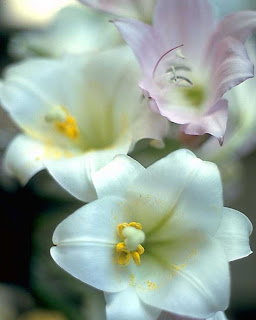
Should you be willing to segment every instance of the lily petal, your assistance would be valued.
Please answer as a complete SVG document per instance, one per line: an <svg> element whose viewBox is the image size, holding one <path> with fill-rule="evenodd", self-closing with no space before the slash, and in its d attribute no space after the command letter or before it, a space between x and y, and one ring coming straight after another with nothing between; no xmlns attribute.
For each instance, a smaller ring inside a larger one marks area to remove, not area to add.
<svg viewBox="0 0 256 320"><path fill-rule="evenodd" d="M115 292L123 290L129 286L129 282L131 275L131 271L129 267L123 268L115 262L115 247L118 242L118 238L116 228L117 224L124 221L120 207L124 200L114 197L107 197L97 200L84 206L60 223L56 229L53 236L53 242L56 246L51 248L51 254L56 263L75 277L101 290L111 292ZM113 216L113 212L119 213Z"/></svg>
<svg viewBox="0 0 256 320"><path fill-rule="evenodd" d="M78 0L88 6L110 13L123 17L140 19L141 20L150 21L152 16L152 12L154 8L156 0L147 0L145 3L145 0L135 0L137 1L131 0Z"/></svg>
<svg viewBox="0 0 256 320"><path fill-rule="evenodd" d="M146 169L138 163L138 162L127 156L122 155L118 155L107 165L103 168L93 174L92 177L93 183L97 193L98 197L99 198L110 195L123 196L126 192L127 188L132 182L139 173L144 171Z"/></svg>
<svg viewBox="0 0 256 320"><path fill-rule="evenodd" d="M221 311L217 312L213 317L206 319L209 320L228 320L224 312Z"/></svg>
<svg viewBox="0 0 256 320"><path fill-rule="evenodd" d="M108 49L120 43L120 37L114 26L109 23L110 16L102 14L84 6L74 6L70 5L61 9L45 28L41 28L37 30L18 32L11 40L9 48L9 52L16 58L24 58L28 56L60 57L66 54L87 54L91 52L95 52Z"/></svg>
<svg viewBox="0 0 256 320"><path fill-rule="evenodd" d="M129 286L129 288L120 292L116 293L105 293L105 297L107 305L106 307L107 319L112 320L120 320L118 319L127 320L133 319L140 320L156 320L161 312L162 311L158 309L145 304L143 301L141 301L136 292L135 288Z"/></svg>
<svg viewBox="0 0 256 320"><path fill-rule="evenodd" d="M21 183L25 185L31 177L40 171L44 168L44 164L42 160L44 159L44 155L46 152L45 146L41 143L25 135L20 134L14 138L8 147L4 159L4 166L9 174L17 177ZM16 160L19 159L19 161Z"/></svg>
<svg viewBox="0 0 256 320"><path fill-rule="evenodd" d="M147 168L147 170L139 174L135 179L129 189L129 194L130 202L136 204L133 210L135 215L138 210L136 206L141 205L141 210L145 210L145 214L138 217L146 233L151 232L152 236L160 238L164 235L162 227L165 225L167 230L169 226L168 219L172 224L174 219L189 221L190 227L204 230L214 235L220 223L222 215L221 209L223 204L222 199L222 187L219 172L215 164L199 160L193 153L187 150L179 150L174 152ZM154 220L154 226L151 224Z"/></svg>
<svg viewBox="0 0 256 320"><path fill-rule="evenodd" d="M218 43L226 37L231 37L243 43L249 38L256 26L256 11L240 11L235 13L234 13L227 16L219 23L216 30L213 34L210 40L208 49L210 53Z"/></svg>
<svg viewBox="0 0 256 320"><path fill-rule="evenodd" d="M249 219L243 214L238 211L228 208L223 209L224 212L221 224L216 234L216 236L221 242L225 250L229 260L230 261L236 260L247 256L251 254L252 252L250 248L249 241L249 237L252 231L252 225Z"/></svg>
<svg viewBox="0 0 256 320"><path fill-rule="evenodd" d="M159 0L156 6L153 23L154 29L158 31L163 37L166 44L171 48L184 44L184 48L182 50L186 58L192 59L194 63L200 63L206 44L215 27L215 20L212 8L207 0L189 0L191 1L183 0Z"/></svg>
<svg viewBox="0 0 256 320"><path fill-rule="evenodd" d="M211 316L219 310L223 311L227 308L229 301L229 289L230 283L229 268L226 255L220 243L216 240L208 236L199 233L195 234L191 233L191 235L185 234L175 241L175 246L172 242L164 244L163 243L147 245L146 250L148 249L147 253L142 258L141 264L144 267L137 270L137 276L134 280L137 285L137 292L139 296L144 302L161 309L174 313L190 317L201 318L207 318ZM182 257L181 252L188 253Z"/></svg>
<svg viewBox="0 0 256 320"><path fill-rule="evenodd" d="M93 150L80 156L70 158L55 160L50 160L45 162L46 167L55 180L65 189L80 200L85 202L89 202L97 198L95 189L94 188L91 177L92 173L103 167L109 162L118 154L127 154L131 145L131 140L128 136L126 140L124 135L114 146L100 150Z"/></svg>
<svg viewBox="0 0 256 320"><path fill-rule="evenodd" d="M254 67L248 56L246 49L243 43L231 37L225 38L216 45L216 49L215 54L212 59L211 66L211 76L213 96L213 101L219 100L227 91L238 85L244 81L254 76Z"/></svg>
<svg viewBox="0 0 256 320"><path fill-rule="evenodd" d="M154 68L160 57L169 49L164 45L160 36L152 27L142 22L130 19L120 19L113 21L119 30L126 43L130 46L138 60L145 75L152 76Z"/></svg>
<svg viewBox="0 0 256 320"><path fill-rule="evenodd" d="M228 115L228 101L224 99L220 99L216 104L212 106L206 114L198 118L197 120L182 126L182 130L187 134L194 135L202 135L208 133L216 137L219 141L221 145L223 144L224 134L226 130Z"/></svg>

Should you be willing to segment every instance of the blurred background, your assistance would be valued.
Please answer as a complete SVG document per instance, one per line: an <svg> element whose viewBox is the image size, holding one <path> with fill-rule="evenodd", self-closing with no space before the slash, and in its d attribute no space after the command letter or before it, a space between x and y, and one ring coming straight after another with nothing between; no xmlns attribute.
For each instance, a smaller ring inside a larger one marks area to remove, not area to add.
<svg viewBox="0 0 256 320"><path fill-rule="evenodd" d="M82 319L93 320L104 320L104 300L101 293L83 284L62 271L52 260L49 254L52 234L58 223L80 206L81 202L75 200L53 182L46 172L38 173L23 189L14 178L8 177L1 166L0 173L0 242L2 246L0 269L0 320L78 320ZM8 65L21 58L25 51L15 49L22 44L13 39L21 32L37 32L38 28L43 31L61 9L71 4L79 7L77 1L65 0L1 0L0 5L0 73ZM252 255L239 261L232 262L231 266L232 278L232 291L230 308L227 312L229 319L238 320L256 320L256 256ZM256 151L252 150L241 160L242 174L239 180L235 196L225 198L225 204L246 214L256 226ZM0 166L6 146L18 131L15 126L4 111L0 108ZM231 1L215 0L213 2L220 17L230 12L242 9L256 9L256 0ZM251 237L252 251L256 250L254 233Z"/></svg>

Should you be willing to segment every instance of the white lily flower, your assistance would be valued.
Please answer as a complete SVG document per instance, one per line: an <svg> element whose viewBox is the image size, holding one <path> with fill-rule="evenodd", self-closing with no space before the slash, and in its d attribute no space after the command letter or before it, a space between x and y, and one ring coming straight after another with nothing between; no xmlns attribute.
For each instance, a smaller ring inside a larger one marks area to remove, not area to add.
<svg viewBox="0 0 256 320"><path fill-rule="evenodd" d="M127 154L138 140L148 137L161 138L165 133L167 122L148 111L139 91L136 86L137 66L128 49L124 47L100 54L85 61L76 57L67 57L61 60L36 59L19 64L8 69L5 78L0 84L0 102L23 132L14 139L8 149L5 160L6 166L9 172L17 177L24 184L35 174L45 167L59 184L77 198L84 201L91 201L97 197L91 181L91 173L107 164L116 154Z"/></svg>
<svg viewBox="0 0 256 320"><path fill-rule="evenodd" d="M248 218L238 211L223 207L222 188L219 172L215 164L202 161L188 150L177 150L146 169L137 162L126 156L118 156L104 168L93 174L93 180L99 199L79 209L60 224L54 232L53 239L55 246L51 250L52 257L62 268L80 280L105 292L107 319L116 320L154 320L158 318L162 310L179 315L203 319L211 317L218 311L223 311L229 306L230 278L228 262L251 254L248 238L252 230L252 226Z"/></svg>
<svg viewBox="0 0 256 320"><path fill-rule="evenodd" d="M19 58L23 58L29 56L40 56L59 57L65 54L79 54L91 52L96 52L101 50L105 50L121 43L120 36L113 24L109 22L112 16L101 14L83 6L68 6L58 12L49 25L39 30L27 31L17 33L11 40L9 48L9 51L12 56Z"/></svg>

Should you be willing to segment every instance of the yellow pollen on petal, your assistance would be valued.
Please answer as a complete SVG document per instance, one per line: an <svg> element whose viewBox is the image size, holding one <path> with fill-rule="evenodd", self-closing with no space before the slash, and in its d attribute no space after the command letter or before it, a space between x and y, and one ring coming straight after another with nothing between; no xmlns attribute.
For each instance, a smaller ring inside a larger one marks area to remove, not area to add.
<svg viewBox="0 0 256 320"><path fill-rule="evenodd" d="M118 254L118 258L117 260L120 265L124 266L129 264L132 258L134 262L137 266L141 264L141 256L145 251L143 247L140 243L144 241L145 237L141 224L136 222L132 222L130 223L123 223L118 225L118 229L117 231L119 236L123 241L116 245L116 251Z"/></svg>
<svg viewBox="0 0 256 320"><path fill-rule="evenodd" d="M58 121L56 122L56 126L59 131L70 138L70 139L74 139L78 137L79 136L79 132L75 118L71 117L73 116L68 115L65 120L64 122Z"/></svg>
<svg viewBox="0 0 256 320"><path fill-rule="evenodd" d="M76 120L68 111L64 106L56 106L52 108L52 109L45 117L45 121L49 123L53 123L56 128L61 134L66 135L66 136L71 139L77 139L79 135L79 131Z"/></svg>

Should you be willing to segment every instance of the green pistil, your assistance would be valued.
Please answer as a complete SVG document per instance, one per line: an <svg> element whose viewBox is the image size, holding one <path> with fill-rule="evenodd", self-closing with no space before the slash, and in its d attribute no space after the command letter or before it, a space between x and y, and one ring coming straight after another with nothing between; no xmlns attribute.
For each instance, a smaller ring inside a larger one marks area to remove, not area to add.
<svg viewBox="0 0 256 320"><path fill-rule="evenodd" d="M200 107L203 102L205 98L205 92L202 86L197 85L193 85L193 86L185 88L182 88L182 91L185 97L189 103L196 107Z"/></svg>

